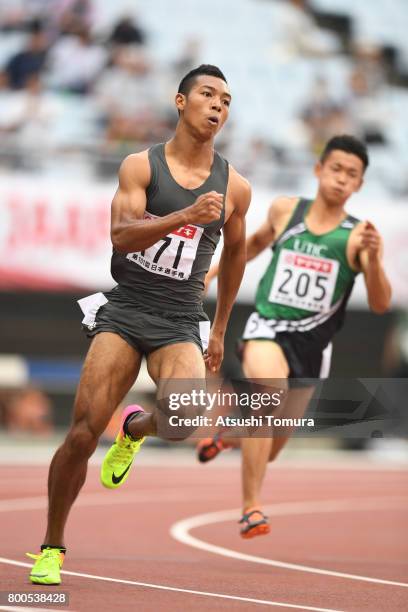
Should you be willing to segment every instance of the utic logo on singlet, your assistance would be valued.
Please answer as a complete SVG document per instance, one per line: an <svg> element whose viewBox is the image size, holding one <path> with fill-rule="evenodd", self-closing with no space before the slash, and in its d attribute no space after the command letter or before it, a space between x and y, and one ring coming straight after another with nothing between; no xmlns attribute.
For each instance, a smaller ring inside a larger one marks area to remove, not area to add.
<svg viewBox="0 0 408 612"><path fill-rule="evenodd" d="M198 247L204 228L189 224L173 231L150 247L142 251L130 253L126 254L127 259L140 266L149 272L182 281L187 280L190 276L193 264L196 257ZM145 211L144 220L159 218Z"/></svg>

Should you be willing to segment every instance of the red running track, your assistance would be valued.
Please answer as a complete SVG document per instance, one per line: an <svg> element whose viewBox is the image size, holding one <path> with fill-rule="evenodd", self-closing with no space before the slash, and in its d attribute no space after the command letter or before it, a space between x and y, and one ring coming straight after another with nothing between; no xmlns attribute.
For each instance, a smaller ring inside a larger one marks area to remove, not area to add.
<svg viewBox="0 0 408 612"><path fill-rule="evenodd" d="M87 482L72 511L67 530L68 552L62 586L47 588L70 593L69 610L86 611L136 610L153 611L255 610L269 607L276 610L333 610L371 612L408 610L408 478L405 470L354 469L307 467L293 468L284 463L270 467L265 485L265 501L271 516L272 534L247 541L238 537L240 477L239 467L223 464L197 465L192 457L188 467L168 465L167 454L163 454L163 467L136 464L127 483L120 490L106 490L99 484L97 467L90 466ZM38 591L27 580L28 566L11 564L28 563L25 552L37 552L45 527L46 466L0 466L0 506L1 536L0 591ZM183 521L199 515L235 509L236 513L198 518L192 530ZM170 533L171 527L183 541L176 540ZM70 571L89 576L71 575Z"/></svg>

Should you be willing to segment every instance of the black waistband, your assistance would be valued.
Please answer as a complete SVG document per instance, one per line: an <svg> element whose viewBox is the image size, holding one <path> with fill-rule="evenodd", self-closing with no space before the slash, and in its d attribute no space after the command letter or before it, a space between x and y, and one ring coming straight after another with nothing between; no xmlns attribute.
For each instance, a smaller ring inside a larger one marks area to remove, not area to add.
<svg viewBox="0 0 408 612"><path fill-rule="evenodd" d="M104 292L107 296L111 294L115 296L122 296L137 306L151 310L154 310L159 312L168 311L176 313L203 313L203 303L194 304L184 303L171 303L162 301L152 300L148 294L136 294L120 285L116 285L110 292Z"/></svg>

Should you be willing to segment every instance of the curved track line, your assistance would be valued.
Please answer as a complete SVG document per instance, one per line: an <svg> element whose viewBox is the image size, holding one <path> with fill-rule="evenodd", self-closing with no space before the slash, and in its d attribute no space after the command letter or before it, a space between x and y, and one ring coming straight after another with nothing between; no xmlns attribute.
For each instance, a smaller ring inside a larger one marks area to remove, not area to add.
<svg viewBox="0 0 408 612"><path fill-rule="evenodd" d="M67 575L114 583L125 584L142 587L188 594L245 602L276 607L283 607L298 610L306 610L314 612L344 612L339 610L306 606L301 606L280 602L244 597L235 596L226 594L215 593L167 586L121 579L68 571L63 570L61 573ZM23 567L32 568L31 564L0 557L0 563Z"/></svg>
<svg viewBox="0 0 408 612"><path fill-rule="evenodd" d="M216 554L235 559L293 570L373 583L404 587L408 587L408 583L387 580L345 573L269 559L243 553L208 543L193 536L188 532L192 529L216 523L236 520L240 513L239 509L197 515L174 523L170 529L170 533L172 537L183 544ZM264 508L270 515L279 516L297 515L334 512L376 510L394 508L401 504L403 508L407 509L408 497L396 497L394 498L376 498L337 500L326 500L307 502L294 502L277 504Z"/></svg>

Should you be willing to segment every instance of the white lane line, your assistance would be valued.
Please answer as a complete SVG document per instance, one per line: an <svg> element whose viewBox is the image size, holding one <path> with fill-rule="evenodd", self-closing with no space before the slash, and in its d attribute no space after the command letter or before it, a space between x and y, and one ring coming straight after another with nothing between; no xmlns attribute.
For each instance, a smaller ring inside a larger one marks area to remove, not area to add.
<svg viewBox="0 0 408 612"><path fill-rule="evenodd" d="M286 603L231 595L180 588L163 585L132 581L82 573L68 571L62 570L62 574L102 581L129 585L167 591L183 593L237 601L277 607L282 607L299 610L306 610L314 612L342 612L344 611L325 608L321 608L301 605L303 606ZM5 558L0 557L0 562L11 565L30 568L31 564L20 562Z"/></svg>
<svg viewBox="0 0 408 612"><path fill-rule="evenodd" d="M211 544L195 537L189 533L192 529L216 523L234 520L236 521L240 514L240 509L235 509L198 515L179 521L172 525L170 532L172 537L183 544L209 552L231 558L256 563L292 570L373 583L403 587L408 587L408 583L394 581L351 574L285 562L247 554ZM408 509L408 497L395 497L393 498L376 498L337 500L329 500L283 503L265 507L265 511L270 515L279 516L299 515L320 513L337 512L372 511L388 509Z"/></svg>

